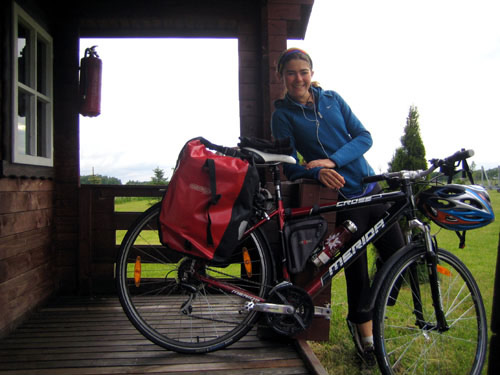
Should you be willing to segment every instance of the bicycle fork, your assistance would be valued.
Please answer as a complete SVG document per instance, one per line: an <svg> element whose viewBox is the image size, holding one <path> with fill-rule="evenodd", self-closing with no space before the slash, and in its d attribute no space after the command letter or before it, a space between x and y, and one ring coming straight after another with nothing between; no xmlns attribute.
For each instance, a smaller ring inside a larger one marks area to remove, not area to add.
<svg viewBox="0 0 500 375"><path fill-rule="evenodd" d="M440 287L440 283L438 277L438 262L437 247L433 243L429 225L415 219L409 222L410 229L416 228L422 231L424 235L426 250L425 262L430 285L429 285L436 318L436 324L433 324L424 318L420 289L418 270L415 264L411 265L409 271L410 285L412 292L414 307L414 312L417 320L416 323L420 328L427 331L432 330L436 330L443 333L449 329L444 312Z"/></svg>

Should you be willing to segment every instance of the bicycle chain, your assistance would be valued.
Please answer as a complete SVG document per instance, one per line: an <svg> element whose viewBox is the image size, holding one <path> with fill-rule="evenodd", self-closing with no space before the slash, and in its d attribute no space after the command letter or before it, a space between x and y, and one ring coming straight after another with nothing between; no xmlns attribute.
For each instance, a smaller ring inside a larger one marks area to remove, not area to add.
<svg viewBox="0 0 500 375"><path fill-rule="evenodd" d="M245 282L256 286L260 286L261 284L257 282L241 278L242 277L235 277L234 275L228 274L218 270L208 267L207 268L207 269L214 273L217 273L221 275L229 277L233 279L240 280ZM204 316L200 316L193 314L189 314L188 316L196 319L212 321L222 323L238 325L240 325L243 323L237 323L230 321L226 321L221 319L202 317ZM271 288L271 285L266 285L266 287ZM244 325L248 326L248 323Z"/></svg>
<svg viewBox="0 0 500 375"><path fill-rule="evenodd" d="M212 318L208 318L192 314L189 314L188 316L196 319L205 320L221 323L229 324L237 326L239 326L243 324L241 322L227 321L220 319ZM247 326L249 326L250 325L246 323L243 325Z"/></svg>

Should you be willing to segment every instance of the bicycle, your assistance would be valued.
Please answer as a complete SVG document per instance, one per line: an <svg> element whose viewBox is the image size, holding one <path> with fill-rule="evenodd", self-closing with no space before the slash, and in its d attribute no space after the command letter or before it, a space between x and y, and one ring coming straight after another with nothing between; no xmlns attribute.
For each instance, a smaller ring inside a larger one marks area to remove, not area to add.
<svg viewBox="0 0 500 375"><path fill-rule="evenodd" d="M162 246L158 239L159 203L146 210L130 228L122 242L116 265L116 277L118 294L125 313L137 329L151 341L167 349L183 353L205 353L221 349L236 342L246 334L263 314L271 327L281 334L293 335L307 328L314 316L330 319L330 305L314 306L311 298L330 285L329 281L362 254L360 247L374 242L393 224L405 218L407 225L407 245L391 256L377 272L373 283L369 305L374 311L373 321L376 358L381 371L386 374L412 373L479 374L484 364L487 345L487 321L480 291L470 271L455 255L439 247L430 232L430 226L418 219L414 188L417 183L429 184L425 178L438 168L449 177L455 174L460 163L472 155L471 151L460 151L445 159L433 159L428 170L387 173L366 178L366 182L387 181L394 190L367 197L285 210L281 194L280 164L295 161L291 156L268 154L254 149L242 149L248 156L273 172L274 206L257 210L254 221L229 259L222 261L209 261L190 257ZM329 212L333 212L382 203L388 206L387 212L355 243L349 243L325 265L303 289L291 283L284 253L283 227L288 220ZM276 219L280 236L281 248L272 252L263 225Z"/></svg>

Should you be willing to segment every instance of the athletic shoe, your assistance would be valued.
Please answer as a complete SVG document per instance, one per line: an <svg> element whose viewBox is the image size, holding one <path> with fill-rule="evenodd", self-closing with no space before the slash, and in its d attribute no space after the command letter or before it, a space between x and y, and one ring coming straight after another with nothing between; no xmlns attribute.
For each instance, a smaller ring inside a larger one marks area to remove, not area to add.
<svg viewBox="0 0 500 375"><path fill-rule="evenodd" d="M364 346L361 340L361 338L357 328L357 325L346 319L347 324L355 345L356 350L358 355L361 359L367 366L372 367L376 365L376 361L374 349L373 345L368 345Z"/></svg>
<svg viewBox="0 0 500 375"><path fill-rule="evenodd" d="M369 345L364 348L363 353L357 353L359 354L363 362L369 367L374 367L376 364L376 359L375 355L374 346L373 345Z"/></svg>

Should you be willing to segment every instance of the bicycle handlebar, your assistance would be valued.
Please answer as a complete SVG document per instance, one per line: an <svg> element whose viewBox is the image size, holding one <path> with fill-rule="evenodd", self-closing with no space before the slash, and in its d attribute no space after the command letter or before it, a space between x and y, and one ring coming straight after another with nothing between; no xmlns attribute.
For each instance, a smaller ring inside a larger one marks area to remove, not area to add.
<svg viewBox="0 0 500 375"><path fill-rule="evenodd" d="M463 149L460 151L458 151L452 155L444 159L444 163L446 164L450 164L467 159L468 158L474 156L474 151L471 149L467 150Z"/></svg>
<svg viewBox="0 0 500 375"><path fill-rule="evenodd" d="M431 166L426 170L416 170L412 171L404 170L396 172L389 172L377 175L369 176L362 179L363 183L368 183L389 180L415 180L424 178L438 168L443 166L454 167L455 163L462 161L474 155L474 151L470 149L468 150L463 149L456 152L452 155L443 159L434 159L430 160Z"/></svg>

